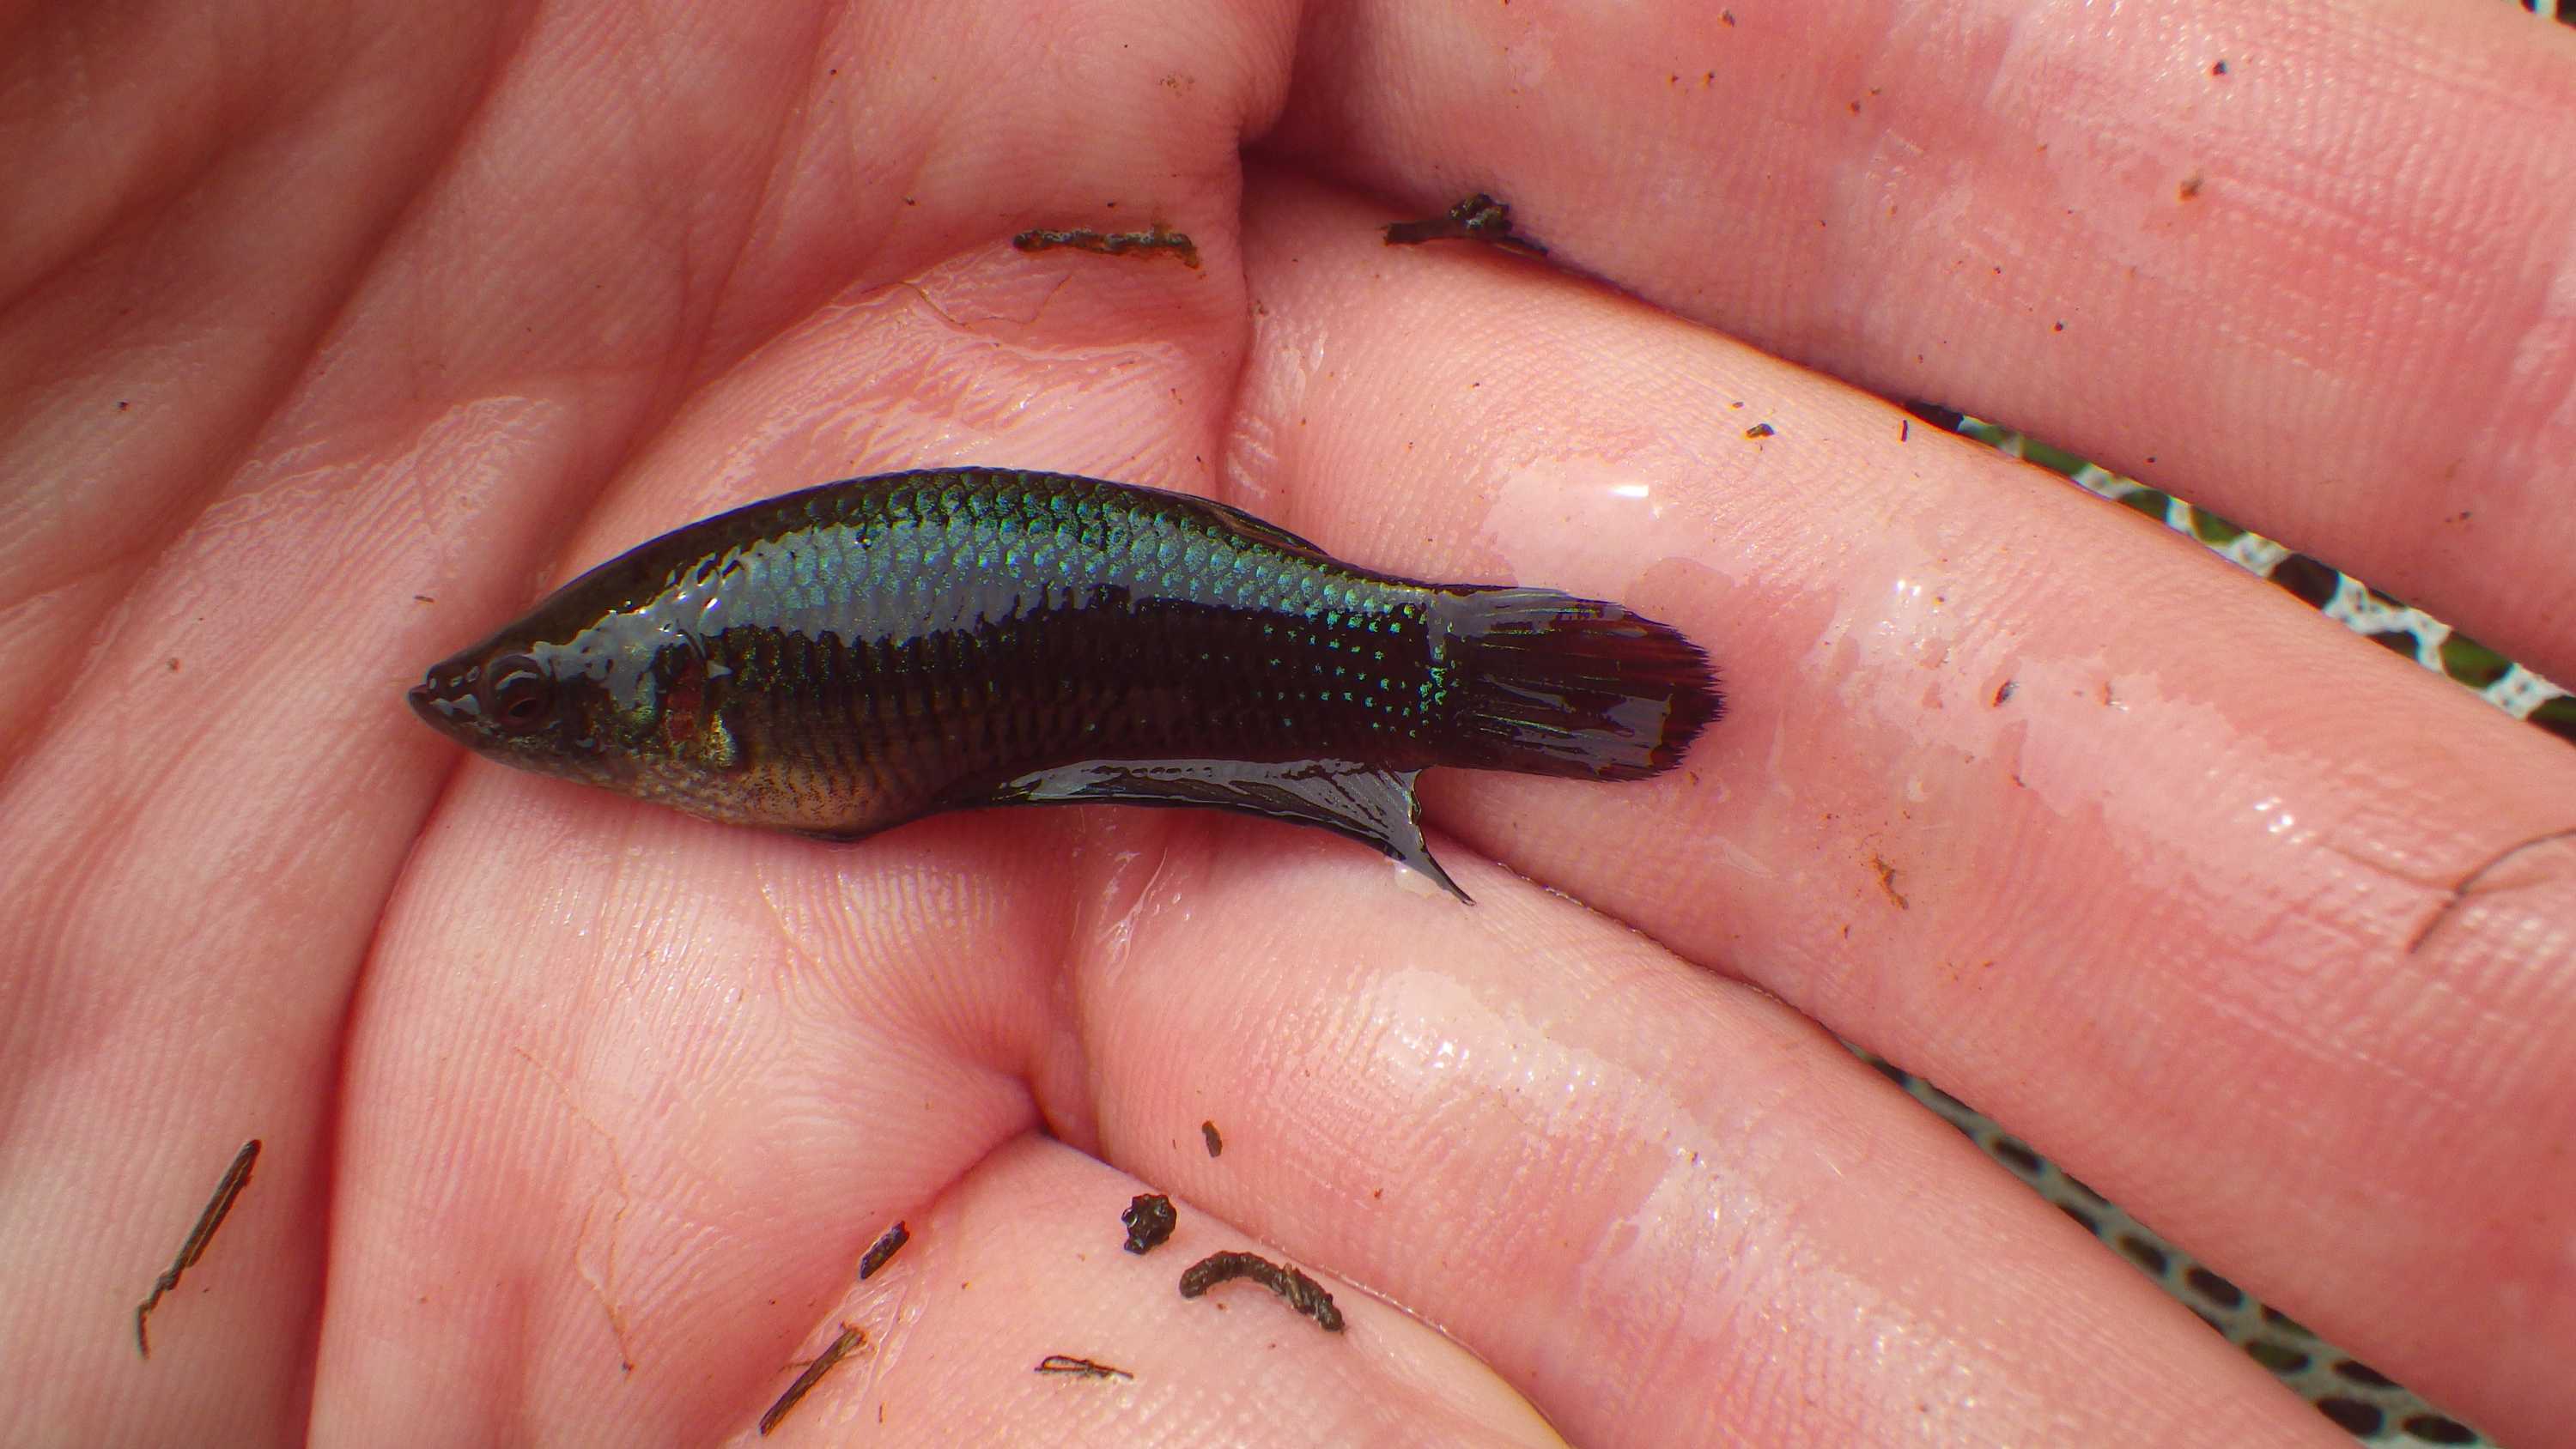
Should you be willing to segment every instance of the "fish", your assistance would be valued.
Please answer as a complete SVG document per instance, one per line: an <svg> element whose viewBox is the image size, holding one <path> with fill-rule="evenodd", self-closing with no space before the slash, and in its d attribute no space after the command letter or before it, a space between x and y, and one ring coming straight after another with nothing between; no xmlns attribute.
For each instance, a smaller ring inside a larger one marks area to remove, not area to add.
<svg viewBox="0 0 2576 1449"><path fill-rule="evenodd" d="M939 812L1015 805L1098 804L1212 808L1320 828L1368 845L1468 901L1424 843L1415 783L1437 765L1601 781L1639 780L1670 771L1725 705L1708 653L1676 630L1611 603L1538 587L1427 583L1352 565L1249 512L1193 495L1061 473L960 466L844 479L750 504L671 531L579 575L514 622L430 667L407 698L423 721L480 755L509 766L593 785L720 822L854 841Z"/></svg>

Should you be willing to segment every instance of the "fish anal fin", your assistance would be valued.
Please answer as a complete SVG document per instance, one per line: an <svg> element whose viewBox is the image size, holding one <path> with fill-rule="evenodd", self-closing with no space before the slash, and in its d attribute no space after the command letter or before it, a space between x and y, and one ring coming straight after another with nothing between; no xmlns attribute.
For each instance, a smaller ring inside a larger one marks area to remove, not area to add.
<svg viewBox="0 0 2576 1449"><path fill-rule="evenodd" d="M1414 786L1416 772L1395 773L1352 762L1327 760L1278 763L1186 759L1145 761L1091 761L1023 774L970 798L943 800L941 808L1015 804L1117 804L1218 809L1322 828L1368 845L1418 872L1464 902L1471 901L1432 856L1423 837Z"/></svg>

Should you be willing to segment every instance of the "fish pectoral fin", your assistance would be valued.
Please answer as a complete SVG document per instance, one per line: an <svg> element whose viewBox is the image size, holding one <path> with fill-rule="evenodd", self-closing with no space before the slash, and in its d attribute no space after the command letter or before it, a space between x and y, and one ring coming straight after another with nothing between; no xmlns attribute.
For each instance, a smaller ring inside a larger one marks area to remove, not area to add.
<svg viewBox="0 0 2576 1449"><path fill-rule="evenodd" d="M999 785L979 804L1093 803L1212 808L1324 828L1370 846L1427 877L1463 902L1471 901L1432 856L1423 837L1414 785L1417 772L1394 773L1342 760L1263 763L1220 760L1171 760L1163 761L1094 761L1025 774Z"/></svg>

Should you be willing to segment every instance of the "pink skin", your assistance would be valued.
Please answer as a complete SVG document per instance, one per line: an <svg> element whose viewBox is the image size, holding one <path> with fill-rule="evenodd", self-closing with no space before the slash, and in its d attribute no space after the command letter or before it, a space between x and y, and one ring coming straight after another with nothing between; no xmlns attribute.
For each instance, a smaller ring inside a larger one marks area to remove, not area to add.
<svg viewBox="0 0 2576 1449"><path fill-rule="evenodd" d="M0 54L0 620L0 1283L0 1393L63 1442L698 1442L741 1434L845 1320L870 1333L776 1436L1282 1443L2336 1443L2317 1415L1834 1045L1824 1026L1928 1072L2257 1291L2508 1442L2542 1442L2576 1415L2576 1156L2576 849L2536 846L2447 911L2451 885L2515 840L2576 825L2576 755L2142 523L1794 363L2018 421L2352 567L2545 670L2571 677L2570 324L2549 240L2576 225L2576 42L2492 6L2062 8L1979 1L1912 35L1902 6L1646 6L1569 21L1538 7L667 8L57 9L17 19ZM1675 776L1633 787L1435 775L1430 818L1468 910L1346 841L1228 817L1103 809L945 817L846 849L728 829L461 757L403 708L416 671L590 561L716 508L833 476L954 461L1052 466L1227 496L1370 566L1614 594L1710 645L1735 707ZM1486 186L1587 280L1467 245L1388 251L1370 229ZM256 1178L135 1359L129 1316L243 1137L266 1139ZM1179 1300L1182 1265L1250 1246L1325 1280L1351 1321L1332 1338L1247 1283ZM1208 265L1010 250L1020 228L1184 229ZM1180 1203L1174 1244L1132 1259L1116 1215L1147 1186ZM914 1242L861 1290L852 1264L896 1216ZM1129 1369L1110 1384L1030 1374L1049 1352Z"/></svg>

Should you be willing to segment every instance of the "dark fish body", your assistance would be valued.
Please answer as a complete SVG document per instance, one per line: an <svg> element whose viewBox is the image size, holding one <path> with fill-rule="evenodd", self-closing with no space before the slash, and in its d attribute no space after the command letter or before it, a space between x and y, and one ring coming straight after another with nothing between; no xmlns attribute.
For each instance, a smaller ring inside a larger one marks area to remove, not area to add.
<svg viewBox="0 0 2576 1449"><path fill-rule="evenodd" d="M1541 589L1426 584L1341 564L1294 535L1212 500L1061 474L952 468L834 482L745 507L668 533L578 577L517 622L432 668L410 700L428 722L502 762L601 785L717 820L855 838L940 810L1020 803L1198 804L1318 825L1364 841L1456 890L1422 845L1411 784L1422 767L1453 765L1602 780L1638 779L1669 769L1722 705L1704 653L1674 631L1608 604Z"/></svg>

